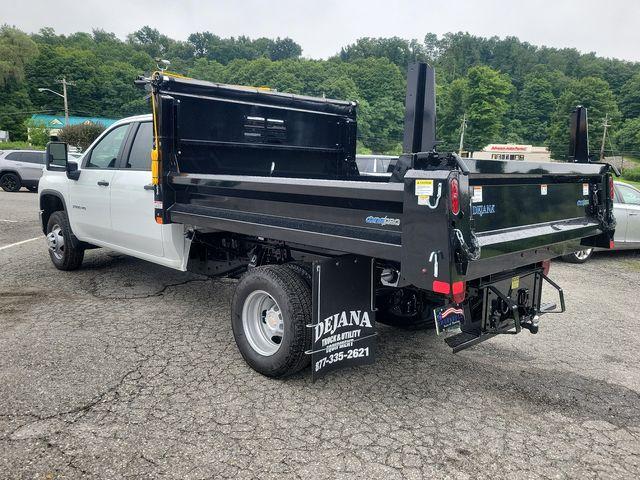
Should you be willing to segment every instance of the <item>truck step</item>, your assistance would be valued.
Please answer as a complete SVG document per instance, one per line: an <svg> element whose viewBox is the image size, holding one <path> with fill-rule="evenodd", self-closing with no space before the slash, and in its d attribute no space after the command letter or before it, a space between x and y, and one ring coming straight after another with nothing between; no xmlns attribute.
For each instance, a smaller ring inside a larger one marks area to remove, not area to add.
<svg viewBox="0 0 640 480"><path fill-rule="evenodd" d="M470 333L462 332L452 336L445 339L445 341L452 349L454 354L458 352L465 349L489 339L497 334L489 333L477 335Z"/></svg>
<svg viewBox="0 0 640 480"><path fill-rule="evenodd" d="M555 302L548 302L550 303L545 303L541 304L540 309L539 308L540 313L549 313L557 309L557 303Z"/></svg>

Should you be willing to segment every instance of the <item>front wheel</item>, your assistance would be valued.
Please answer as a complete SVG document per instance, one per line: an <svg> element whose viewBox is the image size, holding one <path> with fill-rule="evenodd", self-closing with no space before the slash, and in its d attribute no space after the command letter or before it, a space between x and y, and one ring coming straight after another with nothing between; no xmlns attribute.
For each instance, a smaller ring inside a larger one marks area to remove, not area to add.
<svg viewBox="0 0 640 480"><path fill-rule="evenodd" d="M4 173L0 178L0 188L7 192L15 192L19 191L22 185L20 178L16 174L10 173Z"/></svg>
<svg viewBox="0 0 640 480"><path fill-rule="evenodd" d="M66 213L62 211L57 211L50 215L47 225L47 234L46 238L50 257L55 267L65 271L78 269L82 263L84 255L84 251L79 240L75 236L71 230Z"/></svg>
<svg viewBox="0 0 640 480"><path fill-rule="evenodd" d="M235 291L231 308L233 333L238 347L246 362L257 372L270 377L283 377L294 373L306 367L310 361L310 356L306 353L311 347L311 329L306 326L312 322L311 305L311 291L305 279L297 272L285 265L255 267L243 275Z"/></svg>
<svg viewBox="0 0 640 480"><path fill-rule="evenodd" d="M590 249L580 250L564 256L561 258L565 261L571 263L580 264L584 263L592 256L593 250L591 247Z"/></svg>

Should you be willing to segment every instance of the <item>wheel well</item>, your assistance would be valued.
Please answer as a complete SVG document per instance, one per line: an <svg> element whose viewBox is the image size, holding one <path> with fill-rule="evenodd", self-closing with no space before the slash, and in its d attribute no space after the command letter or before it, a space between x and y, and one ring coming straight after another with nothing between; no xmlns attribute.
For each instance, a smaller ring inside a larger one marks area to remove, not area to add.
<svg viewBox="0 0 640 480"><path fill-rule="evenodd" d="M50 194L46 194L41 196L40 201L40 208L42 212L41 218L42 220L42 229L46 234L46 227L49 219L52 213L56 211L64 211L65 209L63 201L58 196Z"/></svg>

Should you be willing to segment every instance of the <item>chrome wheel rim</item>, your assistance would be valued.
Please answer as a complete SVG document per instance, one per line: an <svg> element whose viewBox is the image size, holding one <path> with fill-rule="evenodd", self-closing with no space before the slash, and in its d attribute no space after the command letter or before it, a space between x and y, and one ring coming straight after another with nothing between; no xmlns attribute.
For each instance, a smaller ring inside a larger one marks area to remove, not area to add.
<svg viewBox="0 0 640 480"><path fill-rule="evenodd" d="M242 311L242 321L244 333L251 347L259 354L265 356L270 356L274 354L279 350L284 333L284 323L281 309L273 297L267 292L260 290L256 290L245 299Z"/></svg>
<svg viewBox="0 0 640 480"><path fill-rule="evenodd" d="M59 260L62 260L64 253L64 238L63 234L62 229L58 224L55 224L47 236L47 243L49 250L54 257Z"/></svg>
<svg viewBox="0 0 640 480"><path fill-rule="evenodd" d="M579 260L584 260L586 259L591 255L592 249L585 249L587 250L582 250L575 252L575 257Z"/></svg>

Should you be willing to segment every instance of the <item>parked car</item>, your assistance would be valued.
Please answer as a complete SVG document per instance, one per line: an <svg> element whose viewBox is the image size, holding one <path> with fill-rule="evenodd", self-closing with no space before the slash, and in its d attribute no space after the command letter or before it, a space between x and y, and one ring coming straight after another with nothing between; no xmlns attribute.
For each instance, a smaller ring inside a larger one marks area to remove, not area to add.
<svg viewBox="0 0 640 480"><path fill-rule="evenodd" d="M36 192L38 188L38 183L42 174L45 161L45 156L43 151L31 150L6 150L0 152L0 188L8 192L15 192L19 191L21 187L26 187L29 191Z"/></svg>
<svg viewBox="0 0 640 480"><path fill-rule="evenodd" d="M632 185L622 182L614 182L614 189L615 193L614 204L614 213L617 223L614 240L615 244L614 249L619 250L640 249L640 190ZM568 255L563 256L562 259L571 263L585 263L592 255L595 249L589 248L590 249L580 250Z"/></svg>

